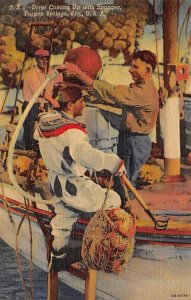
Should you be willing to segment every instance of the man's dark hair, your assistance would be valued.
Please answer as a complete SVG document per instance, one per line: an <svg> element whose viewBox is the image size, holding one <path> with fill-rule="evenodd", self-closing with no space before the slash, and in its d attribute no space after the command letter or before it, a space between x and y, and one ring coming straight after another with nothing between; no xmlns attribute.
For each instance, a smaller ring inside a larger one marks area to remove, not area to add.
<svg viewBox="0 0 191 300"><path fill-rule="evenodd" d="M157 60L155 54L148 50L140 50L135 52L134 52L132 56L132 59L137 59L139 58L140 60L145 62L146 63L151 65L152 69L153 72L156 66L157 62Z"/></svg>
<svg viewBox="0 0 191 300"><path fill-rule="evenodd" d="M77 87L73 86L69 86L64 88L63 88L60 93L58 97L59 104L61 108L65 108L69 102L75 103L78 100L82 98L82 94L81 90Z"/></svg>

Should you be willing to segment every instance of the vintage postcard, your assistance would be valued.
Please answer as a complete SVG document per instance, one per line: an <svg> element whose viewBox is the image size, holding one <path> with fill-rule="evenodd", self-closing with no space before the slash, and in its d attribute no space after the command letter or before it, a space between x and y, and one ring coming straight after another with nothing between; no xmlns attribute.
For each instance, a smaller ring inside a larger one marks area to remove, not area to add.
<svg viewBox="0 0 191 300"><path fill-rule="evenodd" d="M0 262L0 299L14 299L55 300L60 299L148 300L191 299L191 117L191 80L190 76L191 52L191 0L41 0L0 0Z"/></svg>

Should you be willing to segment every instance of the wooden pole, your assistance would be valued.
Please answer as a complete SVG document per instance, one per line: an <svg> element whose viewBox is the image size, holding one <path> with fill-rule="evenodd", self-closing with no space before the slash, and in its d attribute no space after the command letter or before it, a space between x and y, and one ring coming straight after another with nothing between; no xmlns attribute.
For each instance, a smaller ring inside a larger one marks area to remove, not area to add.
<svg viewBox="0 0 191 300"><path fill-rule="evenodd" d="M164 133L164 175L162 179L163 182L177 182L185 180L180 174L180 124L179 99L178 94L173 92L169 86L169 72L168 74L169 64L176 66L177 62L177 57L178 49L177 51L178 29L178 0L163 0L163 21L164 59L163 57L164 65L164 85L167 89L169 93L164 110L165 117L164 124L165 122Z"/></svg>
<svg viewBox="0 0 191 300"><path fill-rule="evenodd" d="M35 158L37 157L37 153L35 151L31 150L30 150L14 149L14 154L20 155L22 156L26 156L30 158ZM3 144L0 144L0 151L7 152L9 151L9 147Z"/></svg>
<svg viewBox="0 0 191 300"><path fill-rule="evenodd" d="M167 78L168 80L167 71L167 65L172 63L173 64L177 63L177 49L178 29L178 1L176 0L164 0L163 3L163 36L164 44L163 42L164 56L163 60L164 62L164 81L165 87L168 87Z"/></svg>
<svg viewBox="0 0 191 300"><path fill-rule="evenodd" d="M48 274L48 293L47 300L58 300L58 272L54 272L50 270L50 272Z"/></svg>
<svg viewBox="0 0 191 300"><path fill-rule="evenodd" d="M96 298L96 279L97 271L94 269L89 268L88 271L88 272L85 284L85 300L95 300Z"/></svg>

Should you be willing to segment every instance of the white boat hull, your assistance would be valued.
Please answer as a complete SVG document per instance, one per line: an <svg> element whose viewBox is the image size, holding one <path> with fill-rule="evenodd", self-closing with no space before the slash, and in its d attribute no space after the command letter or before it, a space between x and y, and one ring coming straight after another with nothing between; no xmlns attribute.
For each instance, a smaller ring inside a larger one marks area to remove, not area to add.
<svg viewBox="0 0 191 300"><path fill-rule="evenodd" d="M151 300L155 299L160 300L165 300L170 298L174 295L191 295L191 287L188 281L191 276L191 260L185 259L172 258L168 248L163 247L154 249L158 251L159 256L162 260L141 259L143 258L133 257L123 273L117 275L111 274L107 274L101 271L97 272L97 289L96 291L97 299L104 299L108 300L112 299L125 300ZM48 271L48 265L46 257L46 246L43 234L39 226L35 220L31 220L32 228L33 263L46 272ZM21 216L11 213L14 221L14 225L11 221L5 208L1 206L0 211L0 237L11 247L15 249L16 243L16 235L17 229L21 220ZM19 246L20 252L26 259L30 259L30 239L28 219L26 217L19 234ZM59 279L73 288L84 293L85 284L84 280L65 271L59 272ZM9 184L4 184L4 191L6 192L7 198L14 194L14 198L18 196L17 200L20 199L20 204L22 201L21 196L17 195L16 191Z"/></svg>

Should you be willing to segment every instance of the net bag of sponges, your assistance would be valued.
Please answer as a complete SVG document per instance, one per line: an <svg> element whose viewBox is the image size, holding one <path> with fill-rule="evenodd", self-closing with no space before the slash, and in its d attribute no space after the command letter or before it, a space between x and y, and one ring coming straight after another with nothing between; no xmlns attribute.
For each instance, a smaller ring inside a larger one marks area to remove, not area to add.
<svg viewBox="0 0 191 300"><path fill-rule="evenodd" d="M83 239L82 250L81 254L84 261L87 267L111 273L119 273L131 258L134 250L135 221L134 217L133 217L122 209L116 208L117 209L105 210L99 210L91 219L85 230Z"/></svg>

